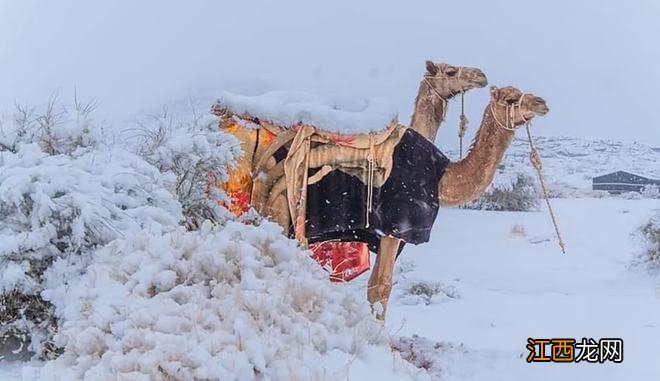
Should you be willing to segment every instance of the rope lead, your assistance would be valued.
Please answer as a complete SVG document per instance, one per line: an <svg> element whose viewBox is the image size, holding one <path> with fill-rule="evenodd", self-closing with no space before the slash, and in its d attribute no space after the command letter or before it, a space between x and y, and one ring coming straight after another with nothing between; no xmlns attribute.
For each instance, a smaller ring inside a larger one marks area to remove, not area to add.
<svg viewBox="0 0 660 381"><path fill-rule="evenodd" d="M530 130L531 121L527 121L525 125L529 144L530 146L530 160L532 164L537 172L540 184L543 192L544 198L548 208L555 231L557 235L559 245L563 254L565 254L565 245L562 239L556 218L549 200L548 192L542 174L542 164L540 156L537 150L534 146Z"/></svg>
<svg viewBox="0 0 660 381"><path fill-rule="evenodd" d="M461 92L461 112L459 124L459 131L458 135L459 139L459 159L463 159L463 139L467 131L469 123L464 111L464 92Z"/></svg>

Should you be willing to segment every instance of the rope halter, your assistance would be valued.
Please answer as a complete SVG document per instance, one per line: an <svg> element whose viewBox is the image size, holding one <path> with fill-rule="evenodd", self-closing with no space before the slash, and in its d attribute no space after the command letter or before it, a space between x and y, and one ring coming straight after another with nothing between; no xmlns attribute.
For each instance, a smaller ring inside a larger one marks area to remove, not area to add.
<svg viewBox="0 0 660 381"><path fill-rule="evenodd" d="M458 134L459 140L459 158L462 158L463 154L463 139L467 131L469 123L464 111L464 96L465 92L462 90L460 91L461 99L461 112L459 124L459 130ZM445 121L447 114L447 100L439 92L436 88L433 83L428 80L429 76L425 75L424 77L424 81L428 86L433 93L441 100L443 108L443 112L442 116L441 121ZM445 80L460 80L462 72L462 68L459 66L457 75L455 77L450 79L448 78ZM456 95L457 94L451 93L450 96Z"/></svg>
<svg viewBox="0 0 660 381"><path fill-rule="evenodd" d="M512 104L496 102L491 102L489 107L494 120L497 126L503 129L510 131L516 131L519 126L525 125L529 123L529 120L525 118L522 109L522 102L527 93L523 93L520 97L516 103ZM494 103L505 108L505 122L503 123L498 119L494 107ZM521 125L516 126L514 118L515 118L516 108L519 115L523 122Z"/></svg>
<svg viewBox="0 0 660 381"><path fill-rule="evenodd" d="M429 79L437 76L424 75L423 79L433 93L439 98L442 103L443 109L443 114L441 120L444 121L446 117L447 113L447 100L444 96L440 94L436 87ZM456 76L452 78L444 78L445 81L456 80L460 80L462 73L462 67L458 67L458 72ZM450 97L458 94L451 92ZM463 95L463 90L459 92Z"/></svg>

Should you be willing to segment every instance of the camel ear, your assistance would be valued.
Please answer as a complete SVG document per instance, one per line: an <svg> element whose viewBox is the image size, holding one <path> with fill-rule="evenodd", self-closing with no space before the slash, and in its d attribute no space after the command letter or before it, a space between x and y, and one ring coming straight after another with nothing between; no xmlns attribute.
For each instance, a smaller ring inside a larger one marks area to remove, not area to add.
<svg viewBox="0 0 660 381"><path fill-rule="evenodd" d="M499 93L499 89L498 87L493 85L493 86L490 87L490 90L491 98L496 99L498 97Z"/></svg>
<svg viewBox="0 0 660 381"><path fill-rule="evenodd" d="M438 69L437 67L432 61L428 60L426 62L426 66L427 72L431 75L435 75L438 73Z"/></svg>

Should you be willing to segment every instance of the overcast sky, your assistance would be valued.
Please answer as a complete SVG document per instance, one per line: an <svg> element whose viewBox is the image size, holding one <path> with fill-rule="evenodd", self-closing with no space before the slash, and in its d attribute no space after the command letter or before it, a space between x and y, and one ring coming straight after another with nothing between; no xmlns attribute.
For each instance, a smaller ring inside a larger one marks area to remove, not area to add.
<svg viewBox="0 0 660 381"><path fill-rule="evenodd" d="M279 89L307 90L327 95L344 94L386 97L398 107L400 119L407 124L426 59L482 68L494 86L512 85L546 98L552 112L535 123L536 134L608 138L660 146L660 41L660 8L655 0L607 1L602 0L492 1L353 0L313 1L168 1L0 0L0 110L7 114L14 102L42 103L56 90L61 98L72 96L74 88L84 97L98 99L108 120L115 124L139 110L153 108L166 101L200 91L228 90L251 92ZM478 124L488 97L487 88L470 93L466 99L473 128ZM457 103L452 103L452 116L438 138L444 147L455 148Z"/></svg>

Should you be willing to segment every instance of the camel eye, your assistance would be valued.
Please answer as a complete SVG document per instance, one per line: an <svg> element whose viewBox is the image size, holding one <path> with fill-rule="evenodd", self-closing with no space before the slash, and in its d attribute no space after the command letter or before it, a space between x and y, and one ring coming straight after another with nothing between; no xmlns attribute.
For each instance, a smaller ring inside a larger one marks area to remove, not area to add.
<svg viewBox="0 0 660 381"><path fill-rule="evenodd" d="M451 67L449 67L445 69L444 72L446 75L451 76L455 75L458 71L457 68Z"/></svg>

